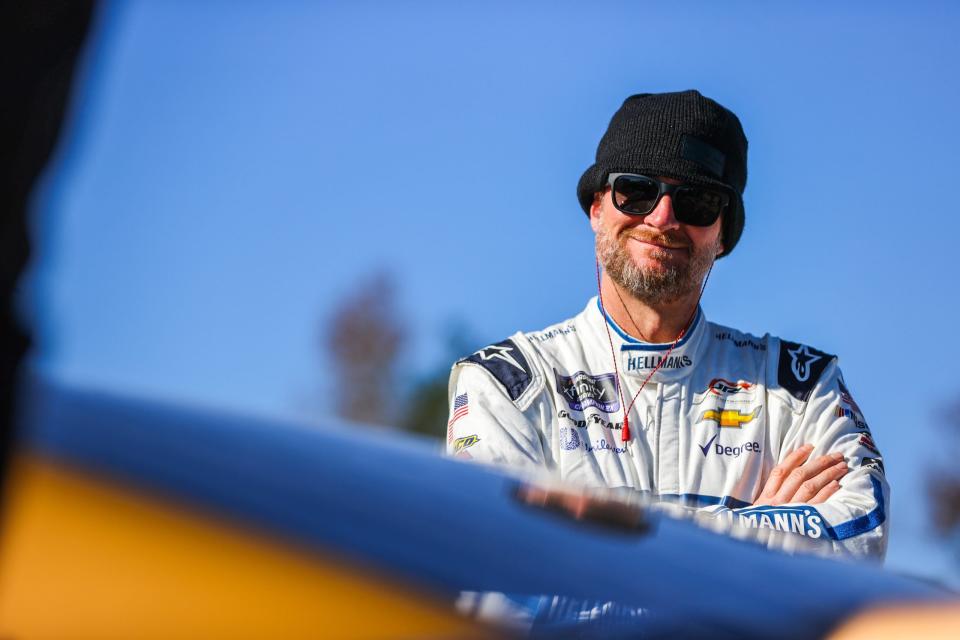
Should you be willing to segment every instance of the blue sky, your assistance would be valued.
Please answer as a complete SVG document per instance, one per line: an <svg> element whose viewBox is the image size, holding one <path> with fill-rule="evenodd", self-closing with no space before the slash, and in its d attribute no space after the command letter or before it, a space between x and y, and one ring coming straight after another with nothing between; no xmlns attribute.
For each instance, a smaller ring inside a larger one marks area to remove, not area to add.
<svg viewBox="0 0 960 640"><path fill-rule="evenodd" d="M954 372L960 350L949 332L957 316L955 247L960 225L953 185L960 138L959 9L949 3L849 3L806 10L783 3L739 2L322 3L182 2L107 3L83 70L66 139L36 201L40 243L27 305L42 336L41 366L67 381L268 415L325 417L332 410L330 365L320 351L323 324L336 302L379 268L394 274L411 340L402 360L408 381L444 365L448 326L460 322L479 343L544 326L575 314L595 289L591 233L573 192L613 111L629 93L697 88L739 113L750 142L745 234L734 253L716 266L702 303L710 319L760 334L770 332L839 354L850 388L863 408L885 457L893 492L890 567L946 576L949 557L928 539L923 492L926 472L935 462L950 465L958 443L944 428L942 410L960 391Z"/></svg>

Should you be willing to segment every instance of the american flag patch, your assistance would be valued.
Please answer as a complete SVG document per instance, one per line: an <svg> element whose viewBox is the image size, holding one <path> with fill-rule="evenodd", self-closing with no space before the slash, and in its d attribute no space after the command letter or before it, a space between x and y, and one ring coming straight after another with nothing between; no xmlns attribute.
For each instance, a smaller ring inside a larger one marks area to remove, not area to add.
<svg viewBox="0 0 960 640"><path fill-rule="evenodd" d="M468 414L468 393L463 393L463 394L456 396L452 408L452 414L448 424L448 441L451 433L450 428L454 423L462 417Z"/></svg>

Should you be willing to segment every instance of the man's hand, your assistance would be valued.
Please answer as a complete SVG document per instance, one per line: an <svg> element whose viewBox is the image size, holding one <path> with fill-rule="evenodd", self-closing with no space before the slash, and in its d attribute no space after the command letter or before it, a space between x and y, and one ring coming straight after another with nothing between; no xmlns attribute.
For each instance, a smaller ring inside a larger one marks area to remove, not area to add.
<svg viewBox="0 0 960 640"><path fill-rule="evenodd" d="M629 503L612 496L596 495L580 489L569 487L543 487L525 482L516 488L515 497L522 503L538 507L561 514L576 520L631 533L643 533L649 530L651 525L644 510L637 504Z"/></svg>
<svg viewBox="0 0 960 640"><path fill-rule="evenodd" d="M849 471L842 453L829 454L807 461L814 447L808 443L789 454L782 463L774 467L761 493L754 506L793 503L817 504L823 502L839 489L839 479Z"/></svg>

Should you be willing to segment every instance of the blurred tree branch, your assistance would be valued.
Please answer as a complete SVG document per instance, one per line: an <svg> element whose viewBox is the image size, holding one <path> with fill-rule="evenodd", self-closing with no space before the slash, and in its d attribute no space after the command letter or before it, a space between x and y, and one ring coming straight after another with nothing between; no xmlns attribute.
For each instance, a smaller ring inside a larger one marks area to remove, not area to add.
<svg viewBox="0 0 960 640"><path fill-rule="evenodd" d="M327 329L326 342L335 363L336 411L343 418L357 422L376 424L395 424L397 420L396 391L397 359L408 335L402 324L396 302L396 288L394 280L382 270L360 284L351 295L347 296L334 312Z"/></svg>
<svg viewBox="0 0 960 640"><path fill-rule="evenodd" d="M360 283L336 308L326 328L324 340L334 362L337 414L345 419L355 422L395 426L439 439L445 438L448 412L447 385L450 368L455 360L474 351L476 345L467 326L461 321L451 321L446 330L444 354L430 372L414 381L397 379L399 355L407 342L407 333L397 308L397 288L393 279L383 270ZM400 397L399 390L407 391L406 397Z"/></svg>

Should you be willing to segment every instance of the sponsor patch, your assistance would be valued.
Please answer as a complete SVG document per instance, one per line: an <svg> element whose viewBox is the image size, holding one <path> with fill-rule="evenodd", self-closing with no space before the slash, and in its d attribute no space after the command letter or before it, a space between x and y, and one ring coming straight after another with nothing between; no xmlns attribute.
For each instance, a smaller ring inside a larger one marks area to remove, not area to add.
<svg viewBox="0 0 960 640"><path fill-rule="evenodd" d="M858 442L859 444L864 447L876 454L881 455L875 444L870 434L868 433L864 433L859 435Z"/></svg>
<svg viewBox="0 0 960 640"><path fill-rule="evenodd" d="M760 411L760 407L756 407L751 413L744 413L738 410L724 410L710 409L703 412L697 422L714 422L721 428L742 428L743 425L751 422L756 418Z"/></svg>
<svg viewBox="0 0 960 640"><path fill-rule="evenodd" d="M575 426L581 428L587 428L587 421L582 419L576 419L571 416L569 412L564 409L559 409L558 413L558 417L564 419L568 420Z"/></svg>
<svg viewBox="0 0 960 640"><path fill-rule="evenodd" d="M561 409L558 413L559 417L569 420L573 426L560 428L560 448L566 451L571 451L579 449L582 442L584 450L588 452L601 451L607 451L617 454L627 453L626 445L618 446L610 441L611 434L607 433L606 437L590 442L588 432L579 433L576 428L587 429L590 424L599 424L606 429L617 430L622 429L622 423L615 423L606 421L596 414L589 415L586 420L574 420L567 411Z"/></svg>
<svg viewBox="0 0 960 640"><path fill-rule="evenodd" d="M869 433L869 428L866 422L862 419L861 415L853 410L839 405L835 407L835 417L845 417L850 419L854 422L856 427L861 430Z"/></svg>
<svg viewBox="0 0 960 640"><path fill-rule="evenodd" d="M734 446L728 446L715 442L719 435L718 431L706 444L698 446L705 458L710 453L714 453L718 456L724 456L736 458L743 454L756 453L761 453L761 446L759 442L748 442L742 445Z"/></svg>
<svg viewBox="0 0 960 640"><path fill-rule="evenodd" d="M582 411L589 407L595 407L607 413L612 413L618 411L620 406L616 385L616 379L613 373L594 376L582 371L577 372L569 376L561 375L554 369L557 386L557 392L562 395L571 409L575 411Z"/></svg>
<svg viewBox="0 0 960 640"><path fill-rule="evenodd" d="M591 424L598 424L607 429L616 430L622 430L623 425L622 422L614 422L605 420L597 414L591 414L585 419L575 419L564 409L558 410L558 417L568 420L575 426L586 429Z"/></svg>
<svg viewBox="0 0 960 640"><path fill-rule="evenodd" d="M623 424L622 422L607 421L596 414L591 414L588 419L589 424L598 424L607 429L616 430L622 430Z"/></svg>
<svg viewBox="0 0 960 640"><path fill-rule="evenodd" d="M626 453L626 446L619 447L611 444L607 439L601 439L593 443L585 442L585 449L587 452L600 451L608 451L612 453L619 454Z"/></svg>
<svg viewBox="0 0 960 640"><path fill-rule="evenodd" d="M737 525L742 527L783 531L804 535L811 538L819 538L828 533L822 515L814 509L809 507L761 507L755 509L723 512L723 516Z"/></svg>
<svg viewBox="0 0 960 640"><path fill-rule="evenodd" d="M526 334L530 339L538 343L546 342L556 337L576 332L576 327L573 325L564 325L566 326L557 327L543 332Z"/></svg>
<svg viewBox="0 0 960 640"><path fill-rule="evenodd" d="M713 395L718 396L723 398L739 394L752 389L754 385L750 383L740 380L734 382L721 378L715 378L709 382L708 392Z"/></svg>
<svg viewBox="0 0 960 640"><path fill-rule="evenodd" d="M838 383L841 401L848 405L851 408L862 416L863 412L853 398L842 379L843 378L838 379Z"/></svg>
<svg viewBox="0 0 960 640"><path fill-rule="evenodd" d="M781 339L778 368L778 378L779 384L798 400L806 402L820 377L828 364L834 356L807 346Z"/></svg>
<svg viewBox="0 0 960 640"><path fill-rule="evenodd" d="M715 339L720 340L729 341L739 348L749 348L761 352L766 351L766 345L749 338L741 338L735 337L730 331L721 331L714 335Z"/></svg>
<svg viewBox="0 0 960 640"><path fill-rule="evenodd" d="M789 506L761 506L718 512L715 517L721 517L741 526L753 528L764 528L795 533L814 538L826 538L836 540L844 540L865 533L881 525L887 518L881 481L871 476L873 499L876 505L871 511L852 520L832 525L813 507L807 505Z"/></svg>
<svg viewBox="0 0 960 640"><path fill-rule="evenodd" d="M860 467L875 469L881 473L885 473L883 461L880 457L875 458L869 457L865 457L861 459Z"/></svg>
<svg viewBox="0 0 960 640"><path fill-rule="evenodd" d="M624 369L628 372L640 371L645 372L652 370L656 368L668 370L673 369L680 369L692 366L692 359L687 355L672 355L665 357L661 355L638 354L630 351L624 351Z"/></svg>
<svg viewBox="0 0 960 640"><path fill-rule="evenodd" d="M448 423L448 427L453 425L458 420L462 417L468 414L469 409L468 400L468 395L466 392L457 396L456 396L453 404L451 417Z"/></svg>
<svg viewBox="0 0 960 640"><path fill-rule="evenodd" d="M524 355L510 338L479 350L470 356L459 361L459 363L475 363L487 369L503 386L511 400L516 401L531 384L533 377L531 369Z"/></svg>
<svg viewBox="0 0 960 640"><path fill-rule="evenodd" d="M576 428L572 427L561 427L559 435L560 437L560 446L562 450L567 451L579 449L581 440Z"/></svg>
<svg viewBox="0 0 960 640"><path fill-rule="evenodd" d="M454 441L454 453L456 454L475 445L481 439L475 434L459 438Z"/></svg>

